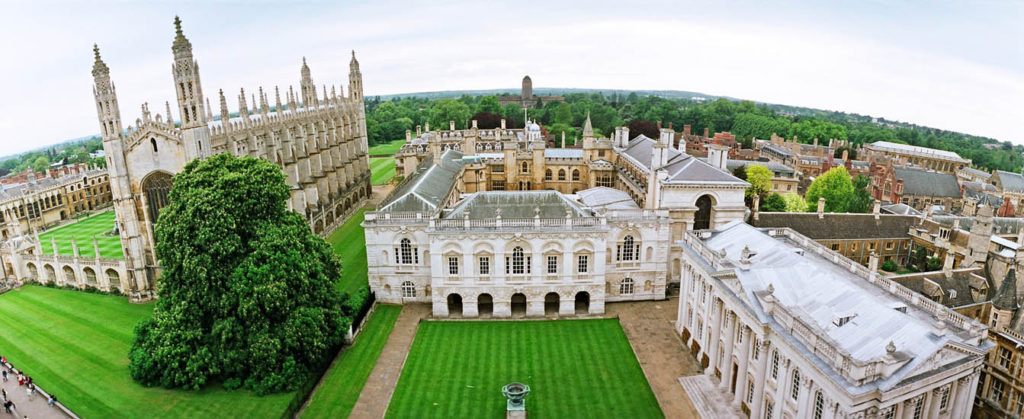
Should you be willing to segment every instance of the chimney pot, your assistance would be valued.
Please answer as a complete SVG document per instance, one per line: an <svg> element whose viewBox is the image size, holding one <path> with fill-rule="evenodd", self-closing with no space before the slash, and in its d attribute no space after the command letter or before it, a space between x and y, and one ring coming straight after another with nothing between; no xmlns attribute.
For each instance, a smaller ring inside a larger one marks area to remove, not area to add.
<svg viewBox="0 0 1024 419"><path fill-rule="evenodd" d="M824 219L825 203L826 202L824 197L822 197L818 199L817 213L820 219Z"/></svg>

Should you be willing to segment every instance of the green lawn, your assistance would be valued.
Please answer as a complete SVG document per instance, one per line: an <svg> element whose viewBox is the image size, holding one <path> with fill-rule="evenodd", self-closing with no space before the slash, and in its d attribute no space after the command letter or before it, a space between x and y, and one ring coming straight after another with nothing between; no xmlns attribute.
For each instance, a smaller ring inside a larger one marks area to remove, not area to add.
<svg viewBox="0 0 1024 419"><path fill-rule="evenodd" d="M24 368L44 390L56 394L61 401L81 417L90 418L233 417L243 418L262 417L278 417L285 411L294 394L288 393L259 397L247 391L228 391L218 387L195 392L142 387L134 382L129 375L127 355L134 327L139 320L152 315L153 304L137 305L129 304L125 298L47 288L28 285L0 296L0 351L17 367Z"/></svg>
<svg viewBox="0 0 1024 419"><path fill-rule="evenodd" d="M53 255L53 248L51 238L56 238L59 255L68 256L74 256L71 240L73 236L79 248L80 256L84 258L95 258L95 254L92 237L96 236L101 256L105 258L120 259L124 258L119 236L107 236L102 234L113 229L115 222L115 211L109 210L92 216L72 224L61 227L46 232L39 235L43 255Z"/></svg>
<svg viewBox="0 0 1024 419"><path fill-rule="evenodd" d="M617 319L518 322L421 322L419 328L388 409L387 416L398 418L504 418L506 398L500 392L502 386L519 380L532 388L526 402L530 419L577 417L600 418L656 418L664 416Z"/></svg>
<svg viewBox="0 0 1024 419"><path fill-rule="evenodd" d="M336 282L336 287L344 293L354 293L363 288L368 287L366 249L364 232L360 224L363 220L364 214L368 209L360 209L354 214L328 238L328 242L339 256L342 262L343 276L340 280Z"/></svg>
<svg viewBox="0 0 1024 419"><path fill-rule="evenodd" d="M371 177L372 185L383 185L390 181L395 175L395 158L370 158Z"/></svg>
<svg viewBox="0 0 1024 419"><path fill-rule="evenodd" d="M380 155L393 155L399 150L401 146L405 144L406 140L402 139L403 140L394 141L384 144L380 144L369 148L367 153L371 156Z"/></svg>
<svg viewBox="0 0 1024 419"><path fill-rule="evenodd" d="M344 349L339 358L324 379L322 384L313 397L309 405L303 413L303 418L343 418L350 414L394 326L403 306L378 305L375 311L367 321L363 331L352 346Z"/></svg>

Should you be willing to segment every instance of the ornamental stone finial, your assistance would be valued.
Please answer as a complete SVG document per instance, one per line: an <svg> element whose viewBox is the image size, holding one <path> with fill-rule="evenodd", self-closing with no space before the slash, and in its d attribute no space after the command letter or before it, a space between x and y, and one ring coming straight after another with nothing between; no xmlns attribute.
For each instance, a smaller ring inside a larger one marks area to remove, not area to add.
<svg viewBox="0 0 1024 419"><path fill-rule="evenodd" d="M892 355L896 350L897 349L893 341L890 341L885 348L888 355Z"/></svg>
<svg viewBox="0 0 1024 419"><path fill-rule="evenodd" d="M770 282L766 290L768 294L773 294L775 290L773 284L771 283Z"/></svg>

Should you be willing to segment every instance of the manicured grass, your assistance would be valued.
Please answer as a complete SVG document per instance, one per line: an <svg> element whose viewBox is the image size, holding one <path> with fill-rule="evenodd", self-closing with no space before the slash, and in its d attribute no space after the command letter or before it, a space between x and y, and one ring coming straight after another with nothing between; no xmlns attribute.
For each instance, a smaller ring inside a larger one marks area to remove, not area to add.
<svg viewBox="0 0 1024 419"><path fill-rule="evenodd" d="M395 162L394 158L370 158L371 178L372 185L383 185L390 181L395 175Z"/></svg>
<svg viewBox="0 0 1024 419"><path fill-rule="evenodd" d="M144 387L134 382L129 375L127 356L134 327L138 321L152 315L154 304L130 305L125 298L54 289L29 285L3 294L0 298L0 350L16 367L25 369L44 390L54 393L68 407L83 418L145 417L150 418L173 417L278 417L285 411L294 394L288 393L259 397L247 391L228 391L216 386L198 392Z"/></svg>
<svg viewBox="0 0 1024 419"><path fill-rule="evenodd" d="M378 359L401 311L402 306L388 305L378 305L353 345L344 349L339 358L328 373L303 414L302 418L343 418L349 415Z"/></svg>
<svg viewBox="0 0 1024 419"><path fill-rule="evenodd" d="M384 144L380 144L369 148L367 153L371 156L380 155L393 155L399 150L401 146L405 144L406 140L402 139L403 140L394 141Z"/></svg>
<svg viewBox="0 0 1024 419"><path fill-rule="evenodd" d="M71 240L73 236L79 249L80 258L96 258L93 243L93 236L95 236L98 244L101 258L124 259L119 235L108 236L102 234L113 230L116 218L114 211L110 210L92 216L77 222L45 232L39 236L43 255L53 255L52 237L56 239L59 255L66 256L74 256Z"/></svg>
<svg viewBox="0 0 1024 419"><path fill-rule="evenodd" d="M901 269L896 271L896 274L901 275L915 272L908 269Z"/></svg>
<svg viewBox="0 0 1024 419"><path fill-rule="evenodd" d="M504 418L506 398L501 394L501 386L519 380L532 388L526 400L530 419L577 417L598 418L658 418L663 414L621 327L616 319L517 322L421 322L387 412L387 417L404 418Z"/></svg>
<svg viewBox="0 0 1024 419"><path fill-rule="evenodd" d="M336 287L344 293L354 293L363 288L368 287L366 249L364 231L360 224L363 220L366 209L360 209L354 214L328 238L328 242L339 256L342 262L343 275L341 279L335 283Z"/></svg>

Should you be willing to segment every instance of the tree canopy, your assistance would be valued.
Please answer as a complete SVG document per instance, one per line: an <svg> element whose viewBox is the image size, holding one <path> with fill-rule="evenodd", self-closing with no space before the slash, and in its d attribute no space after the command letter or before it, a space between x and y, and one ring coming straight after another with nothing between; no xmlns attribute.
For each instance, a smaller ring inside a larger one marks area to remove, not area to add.
<svg viewBox="0 0 1024 419"><path fill-rule="evenodd" d="M844 166L839 166L829 170L814 180L808 189L806 195L808 203L816 208L819 198L825 198L825 212L847 212L849 207L850 201L854 193L854 187L850 177Z"/></svg>
<svg viewBox="0 0 1024 419"><path fill-rule="evenodd" d="M771 179L773 174L769 169L762 165L750 165L746 170L746 181L752 185L748 187L745 192L745 196L749 198L756 196L764 197L771 190Z"/></svg>
<svg viewBox="0 0 1024 419"><path fill-rule="evenodd" d="M777 193L771 193L766 197L764 201L760 206L760 211L765 212L786 212L786 203L782 196Z"/></svg>
<svg viewBox="0 0 1024 419"><path fill-rule="evenodd" d="M285 207L290 192L280 168L267 161L248 157L237 158L225 153L203 160L192 161L174 179L167 206L162 209L155 227L156 253L164 270L158 281L159 296L153 316L137 324L129 355L131 376L144 385L196 389L220 381L228 388L249 388L260 394L294 389L308 377L310 370L341 342L350 317L343 306L345 299L332 284L341 274L341 265L328 244L311 232L303 217Z"/></svg>
<svg viewBox="0 0 1024 419"><path fill-rule="evenodd" d="M806 212L808 209L808 205L804 198L794 192L788 192L784 194L783 193L782 198L785 204L784 212Z"/></svg>

